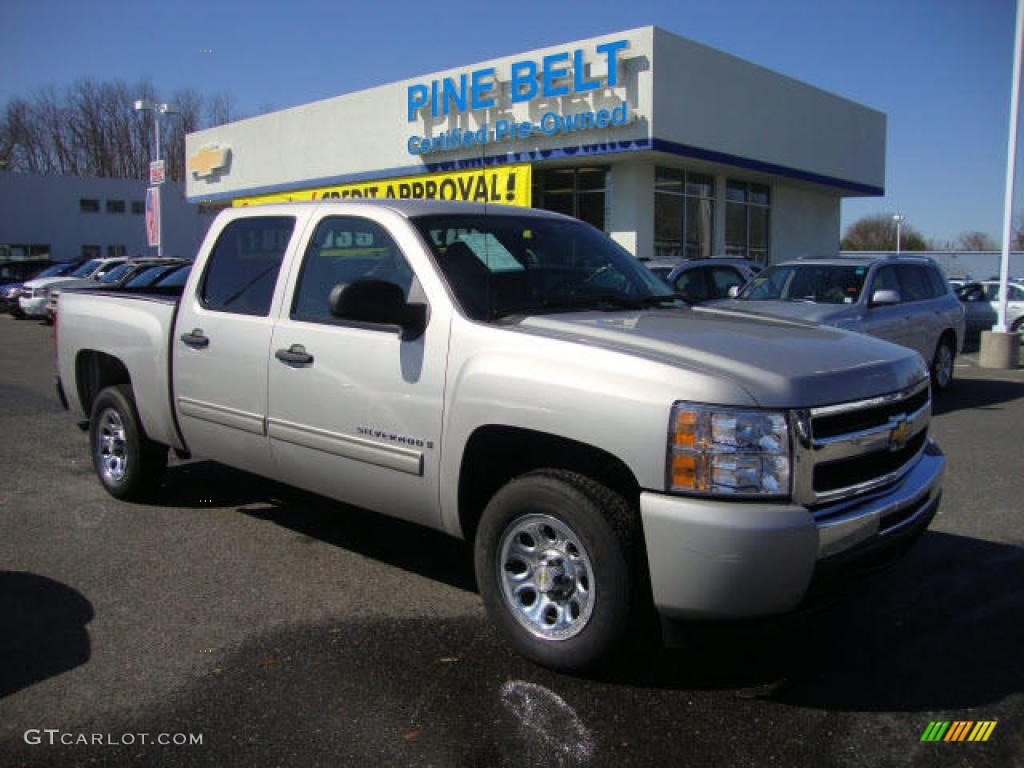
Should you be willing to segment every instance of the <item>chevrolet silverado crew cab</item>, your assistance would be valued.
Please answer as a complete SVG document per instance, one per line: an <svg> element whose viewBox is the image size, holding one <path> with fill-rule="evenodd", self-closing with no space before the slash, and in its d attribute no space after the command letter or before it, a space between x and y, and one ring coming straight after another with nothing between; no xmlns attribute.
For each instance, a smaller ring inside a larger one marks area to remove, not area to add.
<svg viewBox="0 0 1024 768"><path fill-rule="evenodd" d="M179 296L148 292L65 294L58 317L58 394L89 428L92 459L101 484L118 499L142 498L158 489L170 451L208 458L342 501L428 526L472 542L479 590L491 619L513 648L544 665L583 668L605 657L652 604L665 621L739 619L789 612L802 606L822 581L845 580L856 568L900 555L933 518L940 500L944 456L929 436L929 371L916 351L837 328L689 306L624 250L593 227L550 212L466 203L376 200L278 204L224 211L215 219Z"/></svg>

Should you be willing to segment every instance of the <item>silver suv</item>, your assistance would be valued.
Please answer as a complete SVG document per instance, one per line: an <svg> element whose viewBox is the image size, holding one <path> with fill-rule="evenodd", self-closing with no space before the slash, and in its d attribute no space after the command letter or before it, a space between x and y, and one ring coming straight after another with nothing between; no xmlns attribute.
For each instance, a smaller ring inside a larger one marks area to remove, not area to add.
<svg viewBox="0 0 1024 768"><path fill-rule="evenodd" d="M929 258L908 256L866 256L802 259L773 265L759 274L732 299L714 304L747 313L804 320L865 333L914 349L930 364L933 388L942 391L952 383L955 356L962 347L965 333L965 310L952 291L939 266Z"/></svg>

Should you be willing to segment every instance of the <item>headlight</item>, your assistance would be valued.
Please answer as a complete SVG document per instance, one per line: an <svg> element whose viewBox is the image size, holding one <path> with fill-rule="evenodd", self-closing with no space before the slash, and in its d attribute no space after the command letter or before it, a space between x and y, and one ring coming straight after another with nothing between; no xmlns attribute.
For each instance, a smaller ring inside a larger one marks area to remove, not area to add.
<svg viewBox="0 0 1024 768"><path fill-rule="evenodd" d="M788 419L784 412L747 409L732 409L679 402L673 406L669 431L667 486L669 491L706 495L765 497L787 497L790 493L791 462Z"/></svg>

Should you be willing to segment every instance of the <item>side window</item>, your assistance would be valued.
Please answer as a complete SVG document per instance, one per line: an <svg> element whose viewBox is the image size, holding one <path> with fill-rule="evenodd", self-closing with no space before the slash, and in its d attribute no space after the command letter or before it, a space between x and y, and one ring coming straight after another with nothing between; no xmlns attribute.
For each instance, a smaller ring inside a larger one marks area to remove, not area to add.
<svg viewBox="0 0 1024 768"><path fill-rule="evenodd" d="M939 297L948 294L948 284L942 274L935 267L925 267L924 271L931 288L931 297Z"/></svg>
<svg viewBox="0 0 1024 768"><path fill-rule="evenodd" d="M999 301L1000 299L1000 287L999 283L986 283L984 286L985 300L992 302Z"/></svg>
<svg viewBox="0 0 1024 768"><path fill-rule="evenodd" d="M713 298L724 298L728 297L728 291L733 286L740 286L745 282L738 270L730 267L720 266L716 266L707 268L708 279L711 296Z"/></svg>
<svg viewBox="0 0 1024 768"><path fill-rule="evenodd" d="M1024 301L1024 289L1017 286L1009 286L1008 291L1009 301L1016 302Z"/></svg>
<svg viewBox="0 0 1024 768"><path fill-rule="evenodd" d="M700 268L694 268L683 272L675 281L675 291L690 301L706 301L709 297L709 293L705 278L704 270Z"/></svg>
<svg viewBox="0 0 1024 768"><path fill-rule="evenodd" d="M899 292L903 301L907 301L907 297L902 295L903 291L896 274L895 267L891 266L882 266L876 273L872 288L872 294L877 291L882 290L893 290Z"/></svg>
<svg viewBox="0 0 1024 768"><path fill-rule="evenodd" d="M294 217L263 217L240 219L228 224L220 235L209 258L199 292L200 304L209 310L257 316L268 315L281 263L294 227Z"/></svg>
<svg viewBox="0 0 1024 768"><path fill-rule="evenodd" d="M359 279L371 279L394 283L401 287L407 299L412 282L413 273L397 245L383 227L372 221L355 217L329 217L320 222L305 254L295 293L290 317L294 319L316 322L330 322L329 295L336 285L349 283Z"/></svg>
<svg viewBox="0 0 1024 768"><path fill-rule="evenodd" d="M908 264L901 264L896 266L898 278L901 286L901 297L904 302L918 301L930 298L931 289L923 270L920 266Z"/></svg>

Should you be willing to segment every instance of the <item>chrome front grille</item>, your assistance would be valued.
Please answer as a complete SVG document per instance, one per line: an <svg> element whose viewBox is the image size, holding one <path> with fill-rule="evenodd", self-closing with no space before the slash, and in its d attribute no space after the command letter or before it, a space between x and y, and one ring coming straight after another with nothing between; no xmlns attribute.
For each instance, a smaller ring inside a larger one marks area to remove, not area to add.
<svg viewBox="0 0 1024 768"><path fill-rule="evenodd" d="M797 413L795 425L797 470L795 494L798 501L810 507L826 505L878 490L899 480L914 463L926 445L931 411L929 383L926 379L907 390L871 399L816 408Z"/></svg>

